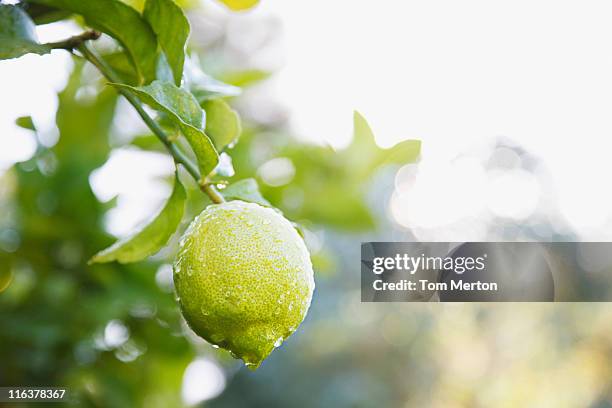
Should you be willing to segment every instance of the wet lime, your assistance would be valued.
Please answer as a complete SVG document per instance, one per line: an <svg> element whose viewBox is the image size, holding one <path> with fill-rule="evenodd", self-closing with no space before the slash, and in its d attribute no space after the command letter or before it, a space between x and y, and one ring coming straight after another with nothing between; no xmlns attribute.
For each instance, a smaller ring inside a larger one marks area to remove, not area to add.
<svg viewBox="0 0 612 408"><path fill-rule="evenodd" d="M240 200L208 206L192 223L182 238L180 247L174 267L174 283L183 315L194 332L213 344L230 351L235 357L240 358L250 367L255 368L277 347L296 330L308 311L314 288L313 272L310 257L303 240L289 221L272 209Z"/></svg>

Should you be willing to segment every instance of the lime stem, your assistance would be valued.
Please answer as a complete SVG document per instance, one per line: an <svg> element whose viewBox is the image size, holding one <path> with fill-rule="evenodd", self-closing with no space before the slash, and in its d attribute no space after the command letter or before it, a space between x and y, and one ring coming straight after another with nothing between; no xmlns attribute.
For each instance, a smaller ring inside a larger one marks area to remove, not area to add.
<svg viewBox="0 0 612 408"><path fill-rule="evenodd" d="M164 145L174 159L175 163L183 165L186 170L196 181L203 192L207 194L214 203L221 203L225 201L223 197L210 182L207 177L202 177L197 167L176 144L172 143L171 139L166 133L145 110L139 99L130 93L122 89L117 90L134 108L145 123ZM102 74L107 79L111 82L118 83L124 83L121 79L114 71L85 41L81 41L72 48L77 49L85 59L94 65Z"/></svg>

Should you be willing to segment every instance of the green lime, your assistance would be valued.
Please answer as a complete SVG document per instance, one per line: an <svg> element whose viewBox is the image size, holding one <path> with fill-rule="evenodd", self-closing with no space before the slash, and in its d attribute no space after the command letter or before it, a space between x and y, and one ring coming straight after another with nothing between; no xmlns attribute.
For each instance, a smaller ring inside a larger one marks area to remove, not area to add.
<svg viewBox="0 0 612 408"><path fill-rule="evenodd" d="M236 357L242 359L250 368L257 368L268 355L296 330L308 311L314 288L313 270L309 254L303 240L289 221L273 209L241 201L233 201L209 206L192 222L182 238L174 269L175 288L183 315L191 328L199 335L212 344L228 350Z"/></svg>

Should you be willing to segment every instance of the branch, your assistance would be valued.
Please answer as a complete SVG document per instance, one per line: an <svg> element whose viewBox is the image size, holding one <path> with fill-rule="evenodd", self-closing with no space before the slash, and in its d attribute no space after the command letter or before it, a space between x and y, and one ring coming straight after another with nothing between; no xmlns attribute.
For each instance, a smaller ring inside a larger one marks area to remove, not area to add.
<svg viewBox="0 0 612 408"><path fill-rule="evenodd" d="M183 165L187 171L196 181L203 192L207 194L214 203L221 203L225 201L223 197L209 181L206 176L201 175L197 167L170 139L166 133L145 110L137 97L124 90L120 89L117 91L125 97L128 101L135 109L146 124L164 145L173 157L175 162ZM80 41L74 48L80 51L84 58L90 62L110 81L116 83L123 83L121 79L107 63L92 49L83 41ZM76 37L82 38L86 33Z"/></svg>
<svg viewBox="0 0 612 408"><path fill-rule="evenodd" d="M97 31L91 30L83 33L58 42L52 42L44 44L49 47L55 49L62 49L71 51L77 48L85 42L85 41L98 39L101 35L101 33Z"/></svg>

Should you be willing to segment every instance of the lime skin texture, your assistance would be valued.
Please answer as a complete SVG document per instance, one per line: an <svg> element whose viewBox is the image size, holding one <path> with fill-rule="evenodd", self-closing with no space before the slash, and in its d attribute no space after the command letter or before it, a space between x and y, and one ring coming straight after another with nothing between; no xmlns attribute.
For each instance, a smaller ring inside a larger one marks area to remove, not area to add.
<svg viewBox="0 0 612 408"><path fill-rule="evenodd" d="M256 369L268 355L295 331L305 317L310 305L315 285L310 257L304 241L291 223L275 210L252 203L240 201L209 205L190 225L183 236L174 266L174 284L183 316L193 331L211 344L230 351L234 357L242 359L249 368Z"/></svg>

